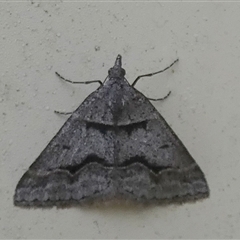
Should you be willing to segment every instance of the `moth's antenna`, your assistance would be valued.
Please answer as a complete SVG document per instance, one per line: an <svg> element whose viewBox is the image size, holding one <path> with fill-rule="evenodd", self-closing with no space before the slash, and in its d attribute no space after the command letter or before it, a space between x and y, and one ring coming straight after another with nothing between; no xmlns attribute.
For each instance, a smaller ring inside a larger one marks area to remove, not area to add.
<svg viewBox="0 0 240 240"><path fill-rule="evenodd" d="M121 68L122 66L122 56L119 54L116 59L114 67L116 66Z"/></svg>

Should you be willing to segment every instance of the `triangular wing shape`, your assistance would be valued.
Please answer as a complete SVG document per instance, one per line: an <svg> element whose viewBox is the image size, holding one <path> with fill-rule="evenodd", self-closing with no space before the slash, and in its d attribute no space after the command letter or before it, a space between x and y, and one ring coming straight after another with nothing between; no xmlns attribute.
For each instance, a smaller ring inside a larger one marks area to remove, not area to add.
<svg viewBox="0 0 240 240"><path fill-rule="evenodd" d="M20 180L16 188L14 199L15 205L26 206L46 206L79 203L93 199L108 199L118 197L142 201L171 202L181 202L208 197L209 189L203 173L182 143L163 118L144 95L128 84L124 77L124 72L120 64L121 57L119 55L114 66L110 71L110 78L105 84L89 95L67 121Z"/></svg>

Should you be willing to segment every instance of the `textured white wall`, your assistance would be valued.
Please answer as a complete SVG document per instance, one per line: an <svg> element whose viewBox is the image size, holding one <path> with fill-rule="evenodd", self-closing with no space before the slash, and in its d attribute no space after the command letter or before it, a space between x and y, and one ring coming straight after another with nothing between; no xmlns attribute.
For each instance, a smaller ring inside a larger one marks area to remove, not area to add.
<svg viewBox="0 0 240 240"><path fill-rule="evenodd" d="M0 208L0 238L240 238L240 209L239 205L240 191L240 158L239 138L240 134L240 66L240 33L239 29L240 17L240 3L193 3L107 2L84 3L68 2L45 2L39 3L33 2L0 2L0 114L1 118L0 153L0 191L1 195ZM180 61L174 68L174 73L170 71L140 82L136 87L147 96L162 97L171 89L172 95L164 102L153 103L184 143L204 172L210 186L211 194L209 199L191 204L144 208L123 207L47 209L22 209L13 206L12 198L16 184L23 174L66 120L67 117L54 115L53 110L74 110L90 92L96 89L97 85L75 86L62 82L55 76L54 71L58 71L66 77L76 81L81 81L105 78L118 53L123 55L123 66L127 72L126 78L131 82L138 75L162 69L178 57Z"/></svg>

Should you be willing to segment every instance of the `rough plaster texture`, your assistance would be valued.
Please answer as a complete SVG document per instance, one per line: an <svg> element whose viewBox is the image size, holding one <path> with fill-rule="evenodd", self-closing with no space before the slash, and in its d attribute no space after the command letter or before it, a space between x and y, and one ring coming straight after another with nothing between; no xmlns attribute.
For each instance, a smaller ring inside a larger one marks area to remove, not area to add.
<svg viewBox="0 0 240 240"><path fill-rule="evenodd" d="M0 2L0 111L1 117L0 154L0 238L240 238L240 209L239 205L240 165L240 150L239 145L240 127L239 66L240 58L239 3L215 3L179 2L171 3L129 2L40 2ZM54 115L53 110L63 110L70 111L76 108L88 94L95 89L96 85L75 86L62 82L55 76L54 71L58 71L66 77L76 81L81 81L105 78L118 53L123 55L123 66L127 72L126 78L131 82L138 75L162 69L178 57L180 61L173 70L141 81L136 87L147 96L162 97L171 89L172 95L164 102L158 102L154 104L181 139L205 173L211 190L211 195L209 199L192 204L151 207L115 206L57 209L23 209L14 207L12 199L17 182L23 174L66 120L67 117Z"/></svg>

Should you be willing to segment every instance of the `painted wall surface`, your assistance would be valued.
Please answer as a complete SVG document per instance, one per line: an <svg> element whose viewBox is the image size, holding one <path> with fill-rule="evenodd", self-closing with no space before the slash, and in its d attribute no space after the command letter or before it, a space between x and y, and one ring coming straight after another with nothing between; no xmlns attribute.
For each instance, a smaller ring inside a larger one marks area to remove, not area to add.
<svg viewBox="0 0 240 240"><path fill-rule="evenodd" d="M240 3L194 2L176 2L172 3L148 2L62 2L54 1L44 2L28 1L24 2L2 1L0 5L0 120L0 195L0 238L7 238L236 238L240 238L240 173L240 93L240 33L239 29L240 17ZM84 208L76 207L61 209L21 209L13 206L13 196L16 184L20 178L67 119L67 117L54 114L54 110L73 111L98 85L73 85L61 82L55 74L55 70L73 81L84 81L96 79L104 80L118 53L123 56L123 66L127 72L126 77L131 83L139 75L163 69L179 56L180 61L173 69L157 76L140 81L135 87L151 98L164 97L171 89L172 95L163 102L154 102L154 105L160 112L186 146L206 175L211 192L210 198L199 202L181 205L174 205L155 207L102 206Z"/></svg>

